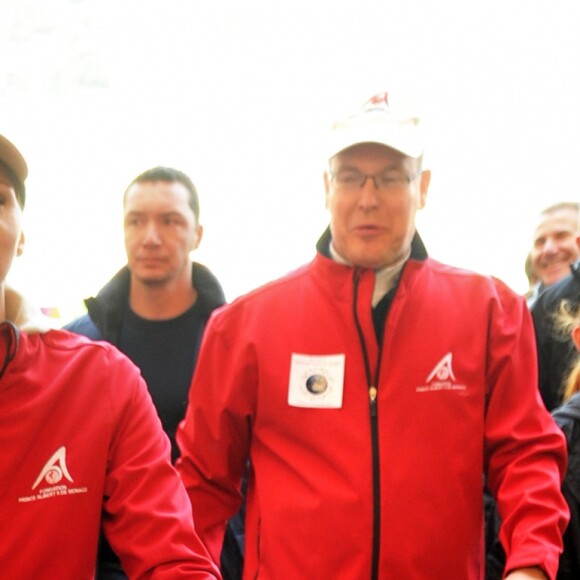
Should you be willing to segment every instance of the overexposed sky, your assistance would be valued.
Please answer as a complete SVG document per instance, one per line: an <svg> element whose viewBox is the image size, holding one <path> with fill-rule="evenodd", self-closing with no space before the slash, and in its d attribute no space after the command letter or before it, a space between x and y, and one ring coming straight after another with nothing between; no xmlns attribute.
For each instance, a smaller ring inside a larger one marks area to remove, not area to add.
<svg viewBox="0 0 580 580"><path fill-rule="evenodd" d="M559 201L580 199L576 170L580 153L580 17L573 1L501 0L483 2L440 0L277 1L115 0L0 0L0 131L22 148L29 163L26 253L16 264L12 280L42 306L57 306L66 318L82 310L82 298L96 293L124 261L120 197L129 181L143 170L159 163L176 167L190 174L200 193L205 238L193 257L209 266L220 279L230 299L309 260L328 219L323 202L321 145L331 122L381 90L400 90L423 108L431 140L427 160L434 174L426 208L420 213L418 227L432 257L499 277L520 293L527 289L523 268L535 214L544 206Z"/></svg>

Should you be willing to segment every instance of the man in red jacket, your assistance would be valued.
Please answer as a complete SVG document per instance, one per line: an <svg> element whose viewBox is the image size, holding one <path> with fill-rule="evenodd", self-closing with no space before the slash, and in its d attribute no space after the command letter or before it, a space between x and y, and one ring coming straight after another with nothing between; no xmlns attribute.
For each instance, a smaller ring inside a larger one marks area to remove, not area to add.
<svg viewBox="0 0 580 580"><path fill-rule="evenodd" d="M139 371L123 354L104 342L97 343L65 331L48 329L45 320L15 292L6 288L5 280L14 257L22 253L24 242L21 220L25 199L26 161L12 143L0 135L0 317L0 439L3 443L0 464L0 566L4 578L69 579L93 578L100 524L131 579L217 579L221 576L194 531L190 502L170 459L170 446Z"/></svg>
<svg viewBox="0 0 580 580"><path fill-rule="evenodd" d="M331 225L319 241L314 261L215 312L207 328L191 389L188 411L177 435L183 458L177 463L196 510L197 528L215 561L219 556L225 523L239 507L241 475L249 458L244 578L329 578L480 579L484 577L482 472L497 500L503 523L500 536L507 553L506 575L511 579L555 578L568 511L559 487L566 464L565 440L537 395L533 325L525 301L496 279L446 266L428 257L415 228L415 213L425 205L431 173L422 167L424 144L420 119L413 110L385 93L372 97L361 110L334 125L327 149L328 166L323 176Z"/></svg>

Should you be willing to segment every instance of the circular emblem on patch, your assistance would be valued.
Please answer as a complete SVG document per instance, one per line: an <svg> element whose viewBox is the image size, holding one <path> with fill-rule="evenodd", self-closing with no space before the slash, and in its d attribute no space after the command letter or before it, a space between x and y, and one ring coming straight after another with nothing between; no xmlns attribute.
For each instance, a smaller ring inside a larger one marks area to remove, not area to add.
<svg viewBox="0 0 580 580"><path fill-rule="evenodd" d="M306 381L306 387L309 392L316 395L324 393L328 388L328 380L322 375L316 374L308 377Z"/></svg>

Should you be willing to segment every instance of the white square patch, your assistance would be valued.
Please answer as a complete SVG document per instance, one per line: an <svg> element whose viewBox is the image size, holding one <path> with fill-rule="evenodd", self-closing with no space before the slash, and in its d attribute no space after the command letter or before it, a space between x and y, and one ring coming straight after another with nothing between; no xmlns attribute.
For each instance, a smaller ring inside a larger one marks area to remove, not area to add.
<svg viewBox="0 0 580 580"><path fill-rule="evenodd" d="M291 365L289 383L288 404L294 407L317 408L342 408L344 376L345 354L327 355L309 355L292 353L291 358Z"/></svg>

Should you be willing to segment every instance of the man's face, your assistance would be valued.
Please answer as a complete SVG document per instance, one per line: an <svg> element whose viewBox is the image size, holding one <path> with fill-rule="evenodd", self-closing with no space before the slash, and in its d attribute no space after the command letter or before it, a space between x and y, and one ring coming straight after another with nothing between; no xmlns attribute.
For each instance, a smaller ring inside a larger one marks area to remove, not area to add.
<svg viewBox="0 0 580 580"><path fill-rule="evenodd" d="M556 282L570 273L570 266L580 255L580 235L578 229L578 214L572 209L564 208L542 216L540 221L534 233L533 244L531 252L532 269L544 286L548 286Z"/></svg>
<svg viewBox="0 0 580 580"><path fill-rule="evenodd" d="M202 234L202 228L197 224L193 211L188 203L189 193L186 187L179 182L157 181L149 181L132 185L126 193L124 208L124 225L125 245L129 266L133 279L147 285L167 284L181 277L189 277L190 252L198 247Z"/></svg>
<svg viewBox="0 0 580 580"><path fill-rule="evenodd" d="M408 252L415 230L415 213L424 206L430 178L429 171L419 172L418 161L379 144L365 143L344 150L331 159L329 171L325 172L326 207L330 212L330 226L334 248L345 260L354 265L366 268L376 269L395 263ZM344 187L341 176L360 175L383 176L383 182L387 184L391 178L394 184L383 191L375 186L373 179L368 178L362 187Z"/></svg>
<svg viewBox="0 0 580 580"><path fill-rule="evenodd" d="M10 179L6 172L0 166L0 284L4 284L7 275L9 271L14 257L22 253L24 245L24 237L21 226L22 211L18 204L14 188Z"/></svg>

